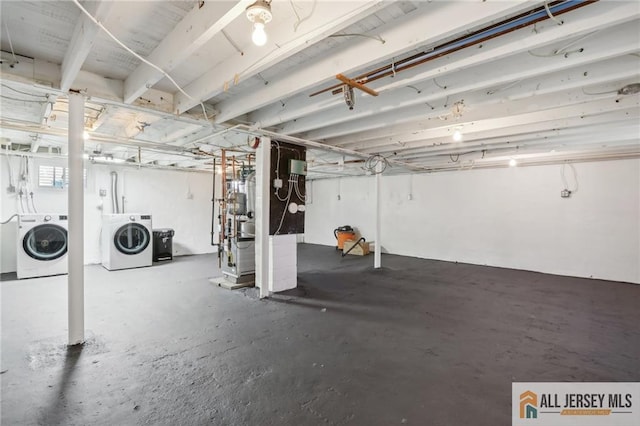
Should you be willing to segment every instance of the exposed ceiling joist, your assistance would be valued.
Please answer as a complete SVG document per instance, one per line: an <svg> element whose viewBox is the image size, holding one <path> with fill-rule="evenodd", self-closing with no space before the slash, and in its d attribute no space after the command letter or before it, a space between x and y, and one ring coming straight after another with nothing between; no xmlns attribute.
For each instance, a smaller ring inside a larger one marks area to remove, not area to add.
<svg viewBox="0 0 640 426"><path fill-rule="evenodd" d="M99 29L87 16L81 14L76 25L72 38L62 63L61 70L60 90L65 93L71 88L81 68L92 48ZM103 0L88 2L87 9L98 21L103 21L109 14L116 2Z"/></svg>
<svg viewBox="0 0 640 426"><path fill-rule="evenodd" d="M471 129L464 134L464 141L455 142L448 137L440 135L431 138L427 135L422 139L424 143L414 146L398 145L401 149L397 154L401 157L407 157L424 152L436 151L442 153L446 153L450 150L475 148L484 144L501 143L511 143L515 144L534 138L549 141L554 137L568 134L583 133L586 137L594 129L600 128L604 124L610 124L617 128L629 122L628 116L637 116L640 112L639 107L632 107L587 117L583 116L568 117L547 121L543 121L483 130ZM586 120L589 124L585 125Z"/></svg>
<svg viewBox="0 0 640 426"><path fill-rule="evenodd" d="M437 42L447 37L451 37L462 32L488 24L503 16L518 13L531 6L526 2L506 2L484 3L439 2L429 4L432 13L415 13L406 15L391 25L385 25L377 30L383 37L386 43L382 44L376 40L362 38L342 48L335 49L336 53L324 56L301 67L261 88L218 103L217 108L220 112L216 118L216 122L224 122L256 109L263 107L281 99L287 98L317 85L335 78L335 71L346 73L351 72L422 46Z"/></svg>
<svg viewBox="0 0 640 426"><path fill-rule="evenodd" d="M76 78L75 85L89 98L96 102L130 109L142 112L150 112L182 122L210 126L209 122L188 113L177 116L171 112L173 104L173 94L151 89L145 94L145 98L139 98L132 104L125 104L122 99L123 87L123 81L106 78L93 73L81 70ZM0 77L7 84L23 90L33 91L37 93L45 94L67 95L60 90L59 85L61 70L61 66L42 60L18 56L19 62L11 67L8 64L11 57L9 53L2 51L0 55L2 60Z"/></svg>
<svg viewBox="0 0 640 426"><path fill-rule="evenodd" d="M293 123L288 123L279 129L284 133L295 134L315 128L319 111L335 108L329 113L323 114L321 122L323 127L347 120L370 115L372 110L383 111L384 105L399 106L408 106L431 100L425 97L430 93L442 93L442 89L430 84L430 89L422 90L420 96L410 96L411 90L407 88L412 85L420 86L435 78L446 83L448 96L492 85L499 85L591 62L601 57L611 58L611 54L605 40L598 44L599 51L589 49L581 54L564 58L560 54L557 59L530 56L512 62L513 55L541 48L555 40L574 39L604 28L615 27L638 17L638 10L626 5L617 8L595 4L588 7L605 7L596 11L594 15L586 15L583 20L569 15L562 26L549 26L523 39L522 35L513 33L489 41L480 49L458 52L447 58L446 65L437 62L405 72L397 79L387 79L377 90L385 95L384 102L366 96L359 100L358 108L348 115L344 114L342 99L328 95L311 100L305 94L286 100L284 108L280 102L269 105L250 114L248 119L263 127L269 127L307 116ZM618 29L615 35L621 34L632 49L637 48L637 38L632 31ZM571 12L575 15L594 11L585 9ZM637 25L629 23L627 28Z"/></svg>
<svg viewBox="0 0 640 426"><path fill-rule="evenodd" d="M225 11L226 2L204 1L202 6L196 5L184 18L162 41L146 59L166 72L169 72L186 60L234 20L245 13L246 7L252 4L254 0L239 0L234 6ZM124 81L124 103L131 103L165 76L159 71L143 63ZM193 94L193 101L196 106L202 98L197 94Z"/></svg>
<svg viewBox="0 0 640 426"><path fill-rule="evenodd" d="M497 105L476 110L475 114L470 114L469 122L461 123L453 123L447 127L441 126L436 128L431 131L403 137L401 143L395 145L392 140L400 140L397 136L387 139L380 139L356 145L345 145L350 149L355 149L362 152L375 153L400 151L413 147L425 145L426 140L451 138L453 128L460 125L464 125L463 132L478 132L506 127L512 127L526 124L552 121L561 118L584 117L593 116L618 110L636 107L640 104L639 100L629 97L616 101L610 98L585 102L579 105L553 106L553 99L548 99L544 105L540 103L540 108L533 111L528 109L525 102L512 108L501 105Z"/></svg>
<svg viewBox="0 0 640 426"><path fill-rule="evenodd" d="M196 99L206 100L222 92L229 83L239 80L246 80L266 69L290 57L305 48L373 13L388 5L385 1L376 0L364 2L342 2L338 8L335 3L329 2L320 3L314 7L321 9L309 17L299 29L299 34L292 26L284 25L270 29L270 40L267 45L271 50L266 56L263 49L256 46L251 46L241 55L233 57L221 64L211 69L185 87L185 91L194 99L190 99L183 94L176 94L175 109L177 113L182 113L197 105Z"/></svg>

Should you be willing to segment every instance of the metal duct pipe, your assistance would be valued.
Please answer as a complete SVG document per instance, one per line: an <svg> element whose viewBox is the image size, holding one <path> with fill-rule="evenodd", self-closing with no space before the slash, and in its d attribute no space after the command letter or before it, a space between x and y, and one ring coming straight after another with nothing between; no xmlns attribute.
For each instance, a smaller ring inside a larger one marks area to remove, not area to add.
<svg viewBox="0 0 640 426"><path fill-rule="evenodd" d="M120 213L119 204L118 206L117 186L117 182L118 178L117 173L118 172L112 171L110 175L111 175L111 190L112 212L115 213Z"/></svg>

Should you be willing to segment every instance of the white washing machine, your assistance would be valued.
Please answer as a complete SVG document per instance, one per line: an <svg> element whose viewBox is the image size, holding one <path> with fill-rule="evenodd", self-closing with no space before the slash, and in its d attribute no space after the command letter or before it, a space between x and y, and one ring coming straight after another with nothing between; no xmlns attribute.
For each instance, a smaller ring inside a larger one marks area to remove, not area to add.
<svg viewBox="0 0 640 426"><path fill-rule="evenodd" d="M68 236L67 215L51 214L23 214L18 216L17 261L17 278L19 279L64 274L68 273L68 261L67 257L68 245Z"/></svg>
<svg viewBox="0 0 640 426"><path fill-rule="evenodd" d="M152 235L152 224L151 215L128 213L124 214L111 214L103 216L102 227L102 265L109 270L115 270L151 266L153 252Z"/></svg>

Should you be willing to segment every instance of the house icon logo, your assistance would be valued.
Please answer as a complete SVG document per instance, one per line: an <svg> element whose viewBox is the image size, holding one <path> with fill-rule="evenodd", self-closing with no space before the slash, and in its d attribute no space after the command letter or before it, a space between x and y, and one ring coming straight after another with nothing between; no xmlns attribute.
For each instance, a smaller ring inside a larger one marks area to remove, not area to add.
<svg viewBox="0 0 640 426"><path fill-rule="evenodd" d="M537 418L537 413L538 399L537 394L531 391L527 390L520 395L520 418L533 418L533 419Z"/></svg>

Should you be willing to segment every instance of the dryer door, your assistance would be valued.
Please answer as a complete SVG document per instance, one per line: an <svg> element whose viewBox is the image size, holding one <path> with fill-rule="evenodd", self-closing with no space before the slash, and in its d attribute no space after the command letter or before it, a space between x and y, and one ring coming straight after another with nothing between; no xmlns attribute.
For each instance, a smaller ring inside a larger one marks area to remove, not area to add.
<svg viewBox="0 0 640 426"><path fill-rule="evenodd" d="M114 240L114 244L117 250L122 253L128 255L135 255L144 251L150 243L150 233L146 227L138 223L129 223L122 226L115 232Z"/></svg>
<svg viewBox="0 0 640 426"><path fill-rule="evenodd" d="M53 224L42 224L36 226L27 232L23 239L23 249L30 257L37 260L46 261L57 259L64 255L67 251L67 230L60 226Z"/></svg>

